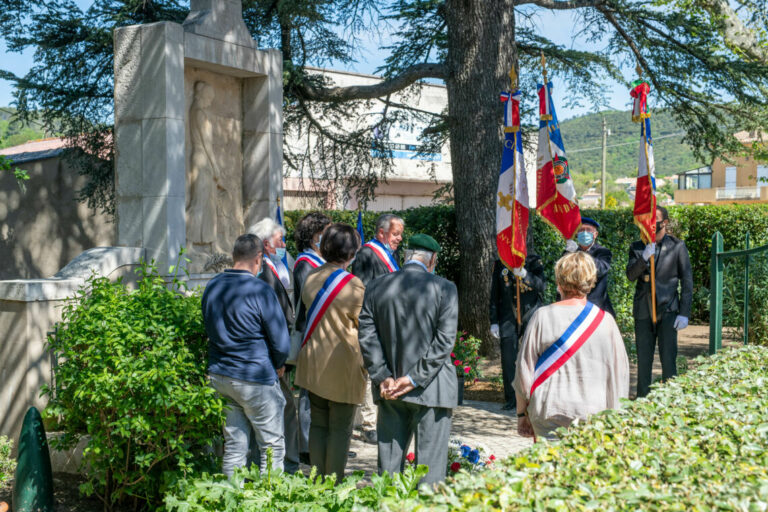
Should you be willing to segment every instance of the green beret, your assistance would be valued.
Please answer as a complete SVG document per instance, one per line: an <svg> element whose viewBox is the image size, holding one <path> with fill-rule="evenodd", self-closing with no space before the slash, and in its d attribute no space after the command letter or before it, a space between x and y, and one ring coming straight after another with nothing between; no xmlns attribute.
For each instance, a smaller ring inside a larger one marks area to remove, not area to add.
<svg viewBox="0 0 768 512"><path fill-rule="evenodd" d="M408 249L413 250L419 249L437 253L441 251L440 245L436 241L435 239L428 235L419 233L411 236L408 242Z"/></svg>

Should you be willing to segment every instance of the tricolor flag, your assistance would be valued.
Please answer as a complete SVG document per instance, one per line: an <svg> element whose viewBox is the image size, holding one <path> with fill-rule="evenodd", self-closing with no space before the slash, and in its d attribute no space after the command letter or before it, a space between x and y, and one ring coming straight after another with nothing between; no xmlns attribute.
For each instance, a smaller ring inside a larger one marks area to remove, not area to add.
<svg viewBox="0 0 768 512"><path fill-rule="evenodd" d="M277 202L276 220L277 224L283 228L283 232L282 241L285 245L285 233L282 218L279 198ZM282 259L283 264L288 268L287 259L287 249Z"/></svg>
<svg viewBox="0 0 768 512"><path fill-rule="evenodd" d="M363 225L362 212L361 210L358 210L357 225L357 230L360 237L361 242L365 240L364 233Z"/></svg>
<svg viewBox="0 0 768 512"><path fill-rule="evenodd" d="M576 202L576 192L571 178L562 138L551 95L552 91L552 83L548 81L545 85L538 84L540 120L537 165L537 210L544 220L557 229L565 239L571 239L575 234L581 222L580 210Z"/></svg>
<svg viewBox="0 0 768 512"><path fill-rule="evenodd" d="M500 259L509 268L518 268L524 265L527 253L526 238L529 220L529 204L527 180L524 161L522 139L520 131L519 106L522 94L517 90L501 93L501 100L505 105L504 122L504 147L497 191L496 227L497 233L497 248Z"/></svg>
<svg viewBox="0 0 768 512"><path fill-rule="evenodd" d="M634 209L634 221L640 230L642 239L645 244L656 242L656 218L655 169L650 120L650 114L647 109L647 96L650 89L649 84L643 80L638 80L632 83L633 88L630 93L634 100L632 120L641 124L641 138L639 148L639 156Z"/></svg>

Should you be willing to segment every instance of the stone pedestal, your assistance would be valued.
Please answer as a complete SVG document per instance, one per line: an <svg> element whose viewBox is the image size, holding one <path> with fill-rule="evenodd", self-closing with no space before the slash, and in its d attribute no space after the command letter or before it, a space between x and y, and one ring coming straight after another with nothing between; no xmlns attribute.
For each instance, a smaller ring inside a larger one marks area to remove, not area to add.
<svg viewBox="0 0 768 512"><path fill-rule="evenodd" d="M242 20L241 0L193 0L191 12L183 25L167 22L120 28L115 31L115 118L118 245L144 247L162 272L175 263L180 247L186 247L191 259L190 272L205 272L205 259L228 254L235 237L260 218L275 215L277 198L282 196L282 59L278 50L258 51Z"/></svg>

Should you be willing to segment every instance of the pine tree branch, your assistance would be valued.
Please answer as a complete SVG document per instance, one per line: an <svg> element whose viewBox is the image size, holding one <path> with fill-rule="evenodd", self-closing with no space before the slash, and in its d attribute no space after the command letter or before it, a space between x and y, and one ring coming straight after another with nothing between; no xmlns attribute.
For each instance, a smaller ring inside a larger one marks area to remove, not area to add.
<svg viewBox="0 0 768 512"><path fill-rule="evenodd" d="M401 90L419 80L426 78L446 79L446 67L440 63L421 63L406 68L400 74L376 84L361 86L333 87L319 87L305 82L296 87L296 92L306 100L339 102L351 100L362 100L383 97Z"/></svg>
<svg viewBox="0 0 768 512"><path fill-rule="evenodd" d="M732 9L727 0L699 0L698 5L709 13L727 44L743 53L749 59L768 65L768 46L762 44L751 29L744 25L736 12Z"/></svg>
<svg viewBox="0 0 768 512"><path fill-rule="evenodd" d="M516 6L528 4L533 4L545 8L557 10L569 10L582 8L597 7L604 4L604 0L571 0L567 1L549 0L515 0L514 4Z"/></svg>

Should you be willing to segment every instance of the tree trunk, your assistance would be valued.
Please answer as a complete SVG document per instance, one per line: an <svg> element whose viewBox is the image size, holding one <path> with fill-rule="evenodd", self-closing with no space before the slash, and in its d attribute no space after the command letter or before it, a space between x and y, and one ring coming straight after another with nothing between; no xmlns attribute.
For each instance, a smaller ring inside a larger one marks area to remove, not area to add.
<svg viewBox="0 0 768 512"><path fill-rule="evenodd" d="M450 141L457 229L461 256L460 263L459 292L460 309L459 326L485 340L481 351L486 355L494 355L497 351L497 342L489 334L489 304L492 264L496 256L495 239L495 196L501 156L503 111L499 99L499 93L509 87L508 73L517 56L514 40L514 6L512 0L448 0L445 9L448 39L447 72L446 79L450 125Z"/></svg>

